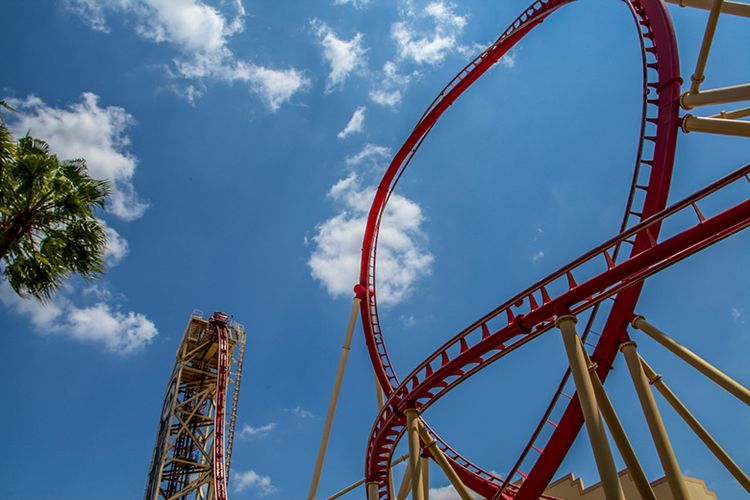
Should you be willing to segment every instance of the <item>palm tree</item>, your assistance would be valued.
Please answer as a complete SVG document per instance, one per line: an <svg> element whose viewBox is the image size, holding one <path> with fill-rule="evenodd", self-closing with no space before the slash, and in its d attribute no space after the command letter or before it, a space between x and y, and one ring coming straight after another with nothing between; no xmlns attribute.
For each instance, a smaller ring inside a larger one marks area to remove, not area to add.
<svg viewBox="0 0 750 500"><path fill-rule="evenodd" d="M95 217L96 206L103 208L105 199L110 191L110 182L89 178L84 159L60 161L45 142L27 136L14 143L0 115L0 266L3 274L13 289L21 296L33 296L42 300L49 299L57 288L74 272L86 279L91 279L103 271L106 236L102 223Z"/></svg>

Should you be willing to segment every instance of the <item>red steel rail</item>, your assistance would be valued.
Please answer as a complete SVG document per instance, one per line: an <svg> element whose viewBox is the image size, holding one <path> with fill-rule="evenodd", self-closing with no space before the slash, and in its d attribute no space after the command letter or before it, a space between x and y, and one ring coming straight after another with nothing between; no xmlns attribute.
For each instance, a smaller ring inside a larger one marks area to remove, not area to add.
<svg viewBox="0 0 750 500"><path fill-rule="evenodd" d="M647 219L651 222L646 230L626 232L630 237L618 239L596 254L606 262L607 270L581 285L575 284L574 272L593 257L581 259L518 295L515 299L492 311L463 331L424 362L401 384L388 355L378 316L375 277L377 239L381 218L391 193L419 147L442 114L467 89L530 31L559 8L574 0L534 1L493 44L463 69L443 90L429 107L392 161L377 190L368 218L363 245L361 270L357 292L360 297L365 338L377 377L389 399L377 421L367 449L366 480L380 482L380 497L388 497L386 481L392 448L403 430L402 411L411 405L426 407L476 371L550 328L555 314L572 306L582 290L589 290L591 296L572 312L581 312L611 297L614 302L593 355L599 366L599 374L603 379L612 363L618 342L628 337L624 327L637 302L643 278L638 273L664 267L662 249L682 248L671 239L657 245L662 218L648 219L666 206L677 136L679 87L681 83L674 30L665 7L660 0L627 0L638 29L644 69L644 115L636 165L622 229ZM435 436L461 478L470 488L487 497L498 496L539 498L579 431L583 421L576 401L572 399L545 448L526 474L515 468L525 479L519 489L506 482L469 462ZM621 244L631 245L630 256L618 258ZM644 192L642 205L635 208L636 190ZM553 293L560 279L567 282L569 288ZM498 330L489 324L501 322L504 313L506 325ZM693 244L699 246L711 243L698 237ZM634 261L647 266L633 269ZM526 450L534 446L535 435Z"/></svg>
<svg viewBox="0 0 750 500"><path fill-rule="evenodd" d="M214 499L219 500L227 500L227 495L224 445L225 439L224 433L225 425L225 412L228 378L229 380L229 343L227 327L228 316L216 312L209 320L216 328L218 342L216 391L214 423L214 455L213 459Z"/></svg>

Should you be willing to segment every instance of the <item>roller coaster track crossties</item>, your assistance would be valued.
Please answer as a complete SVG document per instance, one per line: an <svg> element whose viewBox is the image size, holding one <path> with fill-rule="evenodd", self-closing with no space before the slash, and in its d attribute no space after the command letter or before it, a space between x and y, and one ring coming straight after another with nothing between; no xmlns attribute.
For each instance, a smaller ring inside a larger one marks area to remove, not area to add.
<svg viewBox="0 0 750 500"><path fill-rule="evenodd" d="M145 500L176 499L226 500L228 476L244 353L246 333L242 325L229 321L225 313L216 312L206 321L200 312L194 312L191 316L177 352L175 365L167 387L145 494ZM229 409L226 404L230 384L233 392ZM226 429L227 415L230 423Z"/></svg>
<svg viewBox="0 0 750 500"><path fill-rule="evenodd" d="M643 88L641 131L632 183L619 234L471 323L400 380L390 360L379 321L375 278L378 233L385 207L402 174L438 119L469 87L517 43L552 14L574 0L543 0L534 2L488 48L465 67L439 94L396 154L377 189L365 229L359 282L356 286L366 343L379 384L387 398L373 426L366 453L365 477L370 497L389 498L389 473L396 445L407 429L407 409L422 412L476 372L553 328L557 317L591 311L584 339L599 309L608 313L591 356L600 380L605 381L620 344L629 340L626 328L633 315L645 278L750 225L750 199L707 217L702 214L697 203L724 191L727 186L750 181L750 164L666 209L680 123L679 113L681 80L675 33L666 7L661 0L627 0L623 2L632 14L642 54ZM544 491L575 440L584 422L577 394L570 396L564 392L570 373L568 369L539 425L512 470L502 479L465 459L424 424L462 483L485 498L516 498L525 500L543 498ZM683 225L681 232L660 241L660 228L665 220ZM553 409L563 410L559 422L549 420ZM541 428L551 426L546 442L541 442ZM436 458L431 450L422 443L422 454ZM584 279L592 268L599 268L593 277ZM687 212L693 214L692 219L674 215ZM694 220L694 224L684 225L684 220Z"/></svg>

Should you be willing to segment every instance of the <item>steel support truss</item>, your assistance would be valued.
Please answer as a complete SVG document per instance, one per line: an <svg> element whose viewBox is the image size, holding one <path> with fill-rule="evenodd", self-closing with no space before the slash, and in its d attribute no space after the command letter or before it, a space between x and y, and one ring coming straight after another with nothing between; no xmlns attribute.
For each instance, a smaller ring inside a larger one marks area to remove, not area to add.
<svg viewBox="0 0 750 500"><path fill-rule="evenodd" d="M231 444L233 437L246 335L242 325L228 321L227 314L216 312L208 319L203 319L201 312L194 312L190 318L176 355L176 359L164 400L144 500L177 499L226 500L227 479L231 457ZM227 412L226 403L229 385L233 386L230 407ZM228 415L229 428L224 431ZM232 366L237 367L235 372L230 371Z"/></svg>

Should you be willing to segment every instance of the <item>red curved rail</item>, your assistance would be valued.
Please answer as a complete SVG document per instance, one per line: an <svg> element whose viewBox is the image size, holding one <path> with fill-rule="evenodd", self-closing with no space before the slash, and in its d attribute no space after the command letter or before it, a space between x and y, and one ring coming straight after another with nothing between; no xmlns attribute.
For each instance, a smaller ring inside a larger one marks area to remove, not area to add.
<svg viewBox="0 0 750 500"><path fill-rule="evenodd" d="M510 332L493 331L488 323L502 313L507 314L507 327L517 328L530 339L529 331L543 327L549 328L554 311L538 324L531 324L528 316L549 308L551 283L564 275L569 285L568 293L579 289L573 278L575 265L519 295L514 301L490 312L441 348L401 384L390 361L378 320L375 281L376 248L380 220L391 192L426 136L445 110L472 84L533 28L560 7L573 0L549 0L536 2L517 18L498 40L461 71L435 99L392 161L378 188L369 216L364 239L359 287L362 304L362 315L366 341L378 379L389 399L375 426L367 455L366 478L379 481L381 498L388 495L385 481L391 448L400 435L403 417L398 414L409 405L419 403L426 407L464 379L504 354L506 350L496 348L516 337L505 338ZM679 70L674 34L668 14L659 0L635 0L630 2L639 30L647 84L644 93L644 109L654 108L653 116L647 116L643 124L637 164L623 227L656 213L666 205L676 141L678 118ZM559 454L546 450L535 463L520 489L507 485L506 495L538 499L578 432L582 422L576 402L572 401L552 438ZM610 351L625 334L626 317L633 312L640 290L640 279L606 295L615 299L607 323L594 354L605 373L612 361L606 362ZM488 498L501 491L500 479L465 460L438 438L459 475L469 487ZM661 219L650 226L647 232L633 233L631 239L619 240L604 253L607 263L614 267L618 248L622 243L632 244L631 257L652 249L660 227ZM420 390L428 380L439 381L443 388L439 392L433 387L421 396ZM633 208L635 189L644 190L643 207ZM648 182L638 185L639 168L651 168ZM493 345L498 352L482 359L490 351L474 351L480 346ZM480 331L481 340L470 348L469 335ZM644 140L654 142L650 157L645 157ZM554 304L564 304L570 296L555 297ZM502 339L498 345L484 343L489 339ZM460 363L466 361L474 365L470 370ZM520 314L519 308L525 304L529 311ZM594 300L585 307L591 307L599 302Z"/></svg>
<svg viewBox="0 0 750 500"><path fill-rule="evenodd" d="M224 446L225 416L225 408L227 388L229 373L229 355L227 321L227 316L214 314L208 321L216 327L218 344L217 359L217 374L214 423L214 455L213 460L214 496L215 500L227 500L225 458Z"/></svg>

